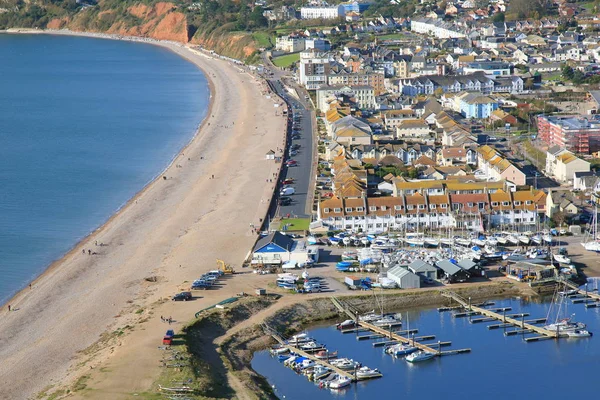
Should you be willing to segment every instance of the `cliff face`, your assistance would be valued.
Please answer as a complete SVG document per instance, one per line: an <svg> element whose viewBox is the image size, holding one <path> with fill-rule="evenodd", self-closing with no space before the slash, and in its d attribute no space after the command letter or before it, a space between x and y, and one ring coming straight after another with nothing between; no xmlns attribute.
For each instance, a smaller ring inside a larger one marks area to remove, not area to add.
<svg viewBox="0 0 600 400"><path fill-rule="evenodd" d="M168 40L186 43L198 44L222 54L239 59L246 59L258 49L250 33L233 33L218 29L209 33L205 32L201 29L196 30L191 37L190 28L185 14L179 10L175 4L167 2L160 2L153 5L138 3L122 10L118 10L102 8L101 1L98 7L92 7L84 9L73 15L53 19L48 22L47 28L54 29L69 29L75 31L100 32L128 36L135 36L146 37L161 40Z"/></svg>

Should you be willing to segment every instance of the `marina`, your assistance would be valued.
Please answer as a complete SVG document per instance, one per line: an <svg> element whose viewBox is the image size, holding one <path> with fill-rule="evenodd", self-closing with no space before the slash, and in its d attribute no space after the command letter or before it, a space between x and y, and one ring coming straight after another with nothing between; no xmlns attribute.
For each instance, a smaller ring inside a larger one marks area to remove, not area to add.
<svg viewBox="0 0 600 400"><path fill-rule="evenodd" d="M426 332L447 342L465 344L473 351L461 357L436 357L429 361L412 364L401 359L384 354L384 347L398 343L387 338L368 341L357 341L353 334L341 334L331 323L307 331L308 335L323 343L335 343L335 350L339 353L381 371L383 378L366 382L357 382L334 394L336 398L344 399L367 398L376 394L378 399L394 399L405 396L424 397L423 388L427 387L427 398L438 396L450 399L480 396L495 400L505 398L505 393L488 390L487 382L512 379L516 376L529 376L527 380L512 380L513 390L518 391L521 396L546 396L550 399L556 391L568 391L573 381L584 375L590 363L594 363L600 355L600 346L594 338L547 340L539 340L536 345L527 345L522 339L522 333L509 336L486 333L480 324L471 324L468 318L454 318L450 312L439 312L435 309L404 311L402 317L410 320L411 327L418 327L419 332ZM290 400L309 397L316 400L332 399L332 393L308 382L304 377L299 377L286 368L281 368L279 362L267 353L258 352L252 362L253 368L268 379L278 397ZM511 308L513 313L525 313L541 317L547 315L551 307L549 302L535 303L523 299L495 300L498 308ZM582 307L573 307L577 313L577 319L586 323L590 331L597 331L600 327L600 314L597 309L586 309ZM469 385L463 386L460 391L450 391L446 389L467 374L474 378ZM529 379L555 379L556 385L531 385ZM582 385L580 395L593 396L596 390L593 386ZM436 343L427 344L436 351ZM520 330L509 327L505 331ZM426 335L417 333L414 337Z"/></svg>

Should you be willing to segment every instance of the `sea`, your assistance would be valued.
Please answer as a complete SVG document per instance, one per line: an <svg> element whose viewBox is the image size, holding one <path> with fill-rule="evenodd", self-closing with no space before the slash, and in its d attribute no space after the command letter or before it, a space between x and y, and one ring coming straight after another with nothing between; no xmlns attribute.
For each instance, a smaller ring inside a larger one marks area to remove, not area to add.
<svg viewBox="0 0 600 400"><path fill-rule="evenodd" d="M197 67L166 49L150 44L92 38L42 35L0 35L0 304L7 300L99 226L164 170L182 148L192 139L207 111L210 94L206 78Z"/></svg>
<svg viewBox="0 0 600 400"><path fill-rule="evenodd" d="M486 326L494 323L470 323L468 318L454 318L451 312L439 312L435 309L419 309L402 312L403 328L418 329L417 335L435 335L435 339L429 342L451 341L451 345L443 350L470 348L470 353L438 357L421 363L411 364L402 359L395 359L383 353L382 347L373 347L374 340L357 340L355 333L341 334L331 323L308 331L310 336L327 345L330 351L337 351L340 356L351 358L371 368L379 368L383 378L356 383L343 390L321 389L302 375L297 374L264 351L255 353L252 363L253 369L266 378L279 398L289 400L310 398L312 400L355 399L457 399L561 399L569 397L597 398L600 389L594 378L600 366L600 308L586 308L581 304L570 304L568 300L560 311L561 315L573 315L574 320L586 323L589 330L597 335L590 338L550 340L526 343L523 339L534 335L504 336L504 329L488 330ZM548 317L556 318L558 307L552 306L548 298L538 302L520 298L495 301L495 307L512 307L511 313L529 313L528 319Z"/></svg>

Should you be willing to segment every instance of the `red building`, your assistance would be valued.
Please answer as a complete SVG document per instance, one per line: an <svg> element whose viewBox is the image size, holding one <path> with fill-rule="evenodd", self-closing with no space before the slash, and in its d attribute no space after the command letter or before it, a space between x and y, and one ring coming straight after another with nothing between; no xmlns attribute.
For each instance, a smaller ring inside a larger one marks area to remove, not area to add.
<svg viewBox="0 0 600 400"><path fill-rule="evenodd" d="M585 117L581 116L554 116L540 115L537 120L538 126L538 138L549 145L556 145L562 148L565 148L574 153L589 154L600 150L600 119L596 116Z"/></svg>

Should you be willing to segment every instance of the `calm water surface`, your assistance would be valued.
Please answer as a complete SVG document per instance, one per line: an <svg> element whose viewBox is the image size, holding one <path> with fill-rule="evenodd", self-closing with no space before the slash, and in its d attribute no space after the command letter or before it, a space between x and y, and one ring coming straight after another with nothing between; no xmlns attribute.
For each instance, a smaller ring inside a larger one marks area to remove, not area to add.
<svg viewBox="0 0 600 400"><path fill-rule="evenodd" d="M333 327L322 327L310 331L311 336L328 345L331 350L338 350L340 355L351 358L373 368L379 368L384 376L380 379L358 383L342 391L320 389L301 375L296 374L265 352L256 353L252 363L253 368L268 379L269 383L275 386L277 395L287 400L302 399L406 399L532 399L597 398L600 391L596 376L600 366L600 309L585 309L583 305L568 305L568 312L576 314L575 319L586 323L589 330L596 333L593 338L550 340L525 344L521 336L505 337L502 330L487 330L486 323L470 324L467 318L453 318L449 312L440 313L436 310L412 311L408 313L411 328L419 328L419 335L435 334L437 340L452 341L452 348L472 348L471 353L443 357L413 365L383 354L382 348L373 348L371 340L357 341L354 334L341 334ZM515 313L520 311L532 313L529 318L546 317L549 303L536 304L521 300L496 300L496 306L512 306Z"/></svg>
<svg viewBox="0 0 600 400"><path fill-rule="evenodd" d="M0 304L104 221L165 168L175 155L193 136L206 111L209 93L205 77L195 66L167 50L152 45L87 38L33 35L0 35Z"/></svg>

